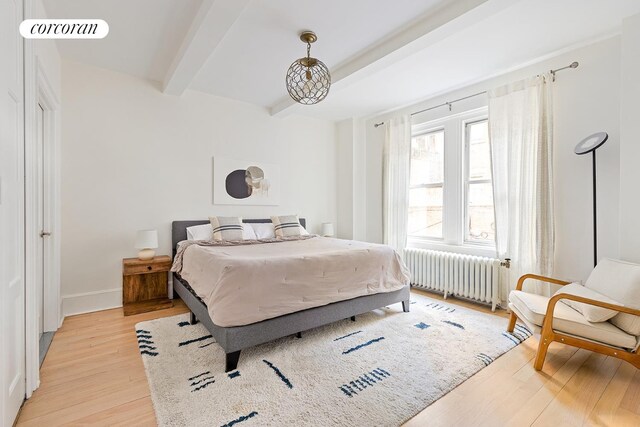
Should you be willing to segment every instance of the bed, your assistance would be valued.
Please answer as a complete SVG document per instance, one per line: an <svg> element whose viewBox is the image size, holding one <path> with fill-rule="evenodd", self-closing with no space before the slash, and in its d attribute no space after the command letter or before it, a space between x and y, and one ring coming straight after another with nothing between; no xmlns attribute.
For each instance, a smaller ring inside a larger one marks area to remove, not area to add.
<svg viewBox="0 0 640 427"><path fill-rule="evenodd" d="M183 300L190 310L190 322L193 324L199 321L206 327L226 353L225 373L237 368L241 350L294 334L301 336L301 332L340 320L350 318L354 320L357 315L395 303L401 303L404 311L409 312L409 284L402 284L398 289L388 288L375 293L354 297L352 292L345 291L346 299L324 304L321 300L313 304L323 304L299 310L290 307L287 309L296 311L280 315L272 312L263 315L266 319L262 320L249 310L246 315L234 317L234 313L242 314L243 308L234 309L242 302L242 298L233 300L234 294L226 294L230 302L218 313L217 322L214 322L212 312L207 305L201 289L197 292L181 274L173 273L173 289ZM173 221L172 226L172 237L173 255L176 256L178 243L187 239L186 227L207 224L208 220L196 220L194 221ZM245 219L244 223L270 223L271 219ZM305 219L300 219L301 225L305 226ZM273 243L273 245L284 245L285 243ZM321 238L316 238L318 246Z"/></svg>

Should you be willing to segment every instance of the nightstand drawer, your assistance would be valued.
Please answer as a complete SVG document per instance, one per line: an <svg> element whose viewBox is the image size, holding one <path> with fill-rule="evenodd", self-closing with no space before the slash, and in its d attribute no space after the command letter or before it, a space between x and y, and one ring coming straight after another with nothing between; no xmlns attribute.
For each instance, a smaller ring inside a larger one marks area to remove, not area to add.
<svg viewBox="0 0 640 427"><path fill-rule="evenodd" d="M129 275L144 274L162 272L167 272L170 270L172 263L171 258L167 256L163 256L161 257L157 257L153 260L149 261L143 261L135 259L126 260L123 264L123 275Z"/></svg>
<svg viewBox="0 0 640 427"><path fill-rule="evenodd" d="M125 275L131 275L152 273L161 272L166 272L170 270L171 266L171 262L170 262L159 264L161 263L155 263L151 265L135 265L125 266L123 273Z"/></svg>

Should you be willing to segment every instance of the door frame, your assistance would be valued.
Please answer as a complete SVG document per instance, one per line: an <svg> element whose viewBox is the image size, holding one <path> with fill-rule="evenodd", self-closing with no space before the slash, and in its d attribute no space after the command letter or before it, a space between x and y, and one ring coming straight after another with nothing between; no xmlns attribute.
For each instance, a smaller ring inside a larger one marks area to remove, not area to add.
<svg viewBox="0 0 640 427"><path fill-rule="evenodd" d="M38 201L37 122L36 118L38 103L42 106L44 113L44 133L43 168L48 177L47 188L42 189L50 197L45 197L44 216L45 224L49 224L51 235L43 242L45 262L43 269L45 283L43 297L43 315L44 331L56 331L62 324L60 288L60 154L60 103L45 72L40 60L35 54L32 43L28 43L25 58L25 106L25 147L25 226L26 344L26 393L27 399L39 385L39 356L38 293L37 273L38 247L41 231L38 226ZM29 57L33 58L33 63L29 64Z"/></svg>

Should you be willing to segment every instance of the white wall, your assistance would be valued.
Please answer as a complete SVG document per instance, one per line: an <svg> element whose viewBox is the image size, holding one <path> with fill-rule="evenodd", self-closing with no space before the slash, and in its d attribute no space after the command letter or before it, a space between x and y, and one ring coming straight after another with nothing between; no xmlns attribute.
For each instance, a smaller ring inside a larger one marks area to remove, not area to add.
<svg viewBox="0 0 640 427"><path fill-rule="evenodd" d="M367 213L366 224L366 240L375 243L383 243L383 158L384 144L386 136L386 124L378 127L374 127L374 123L378 123L389 119L390 116L386 116L377 120L368 120L365 128L367 152L366 158L358 160L366 163L366 209Z"/></svg>
<svg viewBox="0 0 640 427"><path fill-rule="evenodd" d="M626 19L623 23L622 44L622 88L621 111L620 183L620 251L622 259L640 263L640 114L640 42L640 14Z"/></svg>
<svg viewBox="0 0 640 427"><path fill-rule="evenodd" d="M366 164L358 159L363 159L367 154L367 148L365 136L365 121L358 118L351 118L337 123L338 153L338 222L337 237L366 241L366 220L368 213L366 207L366 191L367 185Z"/></svg>
<svg viewBox="0 0 640 427"><path fill-rule="evenodd" d="M347 239L352 239L354 231L353 222L353 195L354 189L353 185L354 147L353 120L349 119L337 123L337 208L338 212L336 232L336 237Z"/></svg>
<svg viewBox="0 0 640 427"><path fill-rule="evenodd" d="M353 172L353 237L355 240L366 241L366 219L368 213L366 207L366 190L367 186L366 165L360 162L354 163ZM365 121L358 118L352 120L353 126L353 157L356 159L361 159L366 157L367 153Z"/></svg>
<svg viewBox="0 0 640 427"><path fill-rule="evenodd" d="M296 213L307 219L310 232L320 232L320 223L327 221L336 222L336 128L332 122L301 117L273 118L262 108L190 90L180 97L162 95L157 83L78 63L63 61L62 229L62 286L65 314L106 308L121 304L121 258L136 256L134 241L137 229L157 228L159 232L159 254L170 254L170 222L174 220L205 219L211 215L239 215L248 218L264 218L270 215ZM216 155L279 164L281 168L281 206L216 206L212 204L212 158Z"/></svg>
<svg viewBox="0 0 640 427"><path fill-rule="evenodd" d="M387 120L395 114L412 112L553 69L565 66L574 61L579 61L579 68L559 73L555 84L555 153L556 241L556 276L583 281L592 269L591 163L589 158L578 156L573 153L574 146L584 137L594 132L603 130L609 133L610 139L598 152L598 187L599 257L619 257L619 197L620 137L619 128L620 106L620 37L613 37L500 76L392 113L380 115L367 121L366 128L367 157L356 161L365 161L367 172L367 241L380 242L382 238L382 176L381 159L385 127L373 128L374 123ZM453 112L459 112L486 105L486 96L481 96L454 104ZM428 121L449 114L446 106L414 117L414 122Z"/></svg>

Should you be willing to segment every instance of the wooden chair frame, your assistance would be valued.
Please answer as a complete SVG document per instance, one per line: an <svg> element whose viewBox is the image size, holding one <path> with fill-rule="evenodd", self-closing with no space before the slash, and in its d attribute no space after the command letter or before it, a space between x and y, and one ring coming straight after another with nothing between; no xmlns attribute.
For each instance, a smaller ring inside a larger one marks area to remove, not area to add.
<svg viewBox="0 0 640 427"><path fill-rule="evenodd" d="M534 364L534 368L539 371L542 370L549 345L554 341L585 349L621 359L630 363L640 370L640 355L637 348L635 351L629 351L564 334L553 330L553 315L557 302L563 299L567 299L634 315L640 316L640 310L599 301L574 295L561 293L552 297L549 301L543 323L540 340ZM517 283L516 290L521 290L526 279L531 279L538 280L563 286L571 283L562 280L531 274L521 276ZM507 332L513 332L518 315L511 311Z"/></svg>

